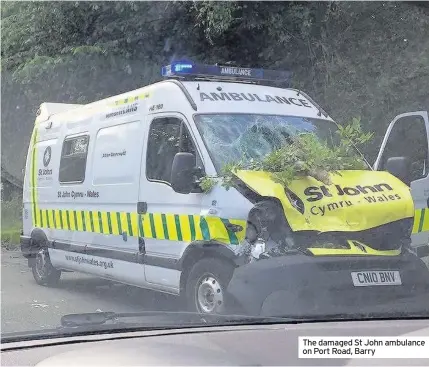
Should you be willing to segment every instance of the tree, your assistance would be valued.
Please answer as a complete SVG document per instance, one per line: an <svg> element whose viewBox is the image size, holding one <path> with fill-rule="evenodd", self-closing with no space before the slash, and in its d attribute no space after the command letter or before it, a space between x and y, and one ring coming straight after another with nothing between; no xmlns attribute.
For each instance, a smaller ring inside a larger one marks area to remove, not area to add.
<svg viewBox="0 0 429 367"><path fill-rule="evenodd" d="M426 91L429 78L429 19L427 7L410 3L387 2L102 2L3 2L1 11L2 49L2 167L20 179L37 107L44 101L72 103L84 103L137 88L159 79L159 68L173 59L185 57L201 62L216 63L232 61L244 66L286 69L294 72L293 85L306 91L317 101L339 122L347 121L353 116L361 116L364 128L375 132L374 143L365 150L369 158L373 160L388 121L396 114L408 110L429 108L429 97Z"/></svg>

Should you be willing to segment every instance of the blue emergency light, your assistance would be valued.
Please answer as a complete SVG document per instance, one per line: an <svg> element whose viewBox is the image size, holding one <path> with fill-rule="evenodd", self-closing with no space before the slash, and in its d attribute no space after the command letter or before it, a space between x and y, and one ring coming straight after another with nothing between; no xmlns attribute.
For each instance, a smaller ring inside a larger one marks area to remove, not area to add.
<svg viewBox="0 0 429 367"><path fill-rule="evenodd" d="M226 66L197 64L192 62L184 61L176 61L162 68L162 76L164 77L190 79L195 79L228 80L252 82L256 83L265 81L270 82L289 83L291 79L292 73L288 71L279 71L256 68L249 68L225 65Z"/></svg>

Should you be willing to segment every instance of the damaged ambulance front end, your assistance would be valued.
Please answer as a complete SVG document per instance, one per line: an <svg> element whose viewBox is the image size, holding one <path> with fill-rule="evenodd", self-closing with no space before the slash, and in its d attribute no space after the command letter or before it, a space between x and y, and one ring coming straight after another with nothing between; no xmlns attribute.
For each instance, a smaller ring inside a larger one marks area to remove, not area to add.
<svg viewBox="0 0 429 367"><path fill-rule="evenodd" d="M236 186L241 193L254 202L254 206L249 215L246 240L240 249L238 265L228 286L229 311L257 315L305 317L317 317L321 315L357 315L374 313L381 307L386 312L398 312L429 291L429 273L424 264L411 249L410 240L414 211L413 203L409 188L398 179L386 172L356 171L332 172L330 185L326 185L311 177L307 177L295 180L286 188L274 181L269 173L252 171L238 171Z"/></svg>

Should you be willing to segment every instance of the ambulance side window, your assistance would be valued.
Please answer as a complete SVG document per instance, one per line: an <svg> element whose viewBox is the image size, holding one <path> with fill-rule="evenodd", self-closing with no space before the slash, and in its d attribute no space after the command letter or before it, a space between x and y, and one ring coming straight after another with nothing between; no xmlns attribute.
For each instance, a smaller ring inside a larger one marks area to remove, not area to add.
<svg viewBox="0 0 429 367"><path fill-rule="evenodd" d="M66 138L63 143L59 172L59 181L62 183L82 183L85 178L87 156L89 137L90 136L87 135L83 136L79 136L71 138Z"/></svg>
<svg viewBox="0 0 429 367"><path fill-rule="evenodd" d="M172 163L175 155L179 152L189 152L196 155L195 147L185 126L180 119L170 117L154 119L151 124L149 135L147 152L146 173L148 179L151 180L161 181L170 183Z"/></svg>
<svg viewBox="0 0 429 367"><path fill-rule="evenodd" d="M427 176L429 168L428 163L428 148L426 127L425 122L421 116L405 116L396 121L389 136L382 158L381 165L381 169L384 169L387 159L393 157L405 157L409 159L411 171L410 181L418 180Z"/></svg>

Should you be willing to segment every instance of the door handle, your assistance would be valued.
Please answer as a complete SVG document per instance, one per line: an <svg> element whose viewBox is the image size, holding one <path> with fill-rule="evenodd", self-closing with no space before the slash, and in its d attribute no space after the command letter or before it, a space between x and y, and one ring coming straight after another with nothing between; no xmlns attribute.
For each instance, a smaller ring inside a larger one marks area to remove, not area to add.
<svg viewBox="0 0 429 367"><path fill-rule="evenodd" d="M140 214L145 214L147 211L147 203L145 202L138 202L137 205L137 213Z"/></svg>
<svg viewBox="0 0 429 367"><path fill-rule="evenodd" d="M427 202L427 206L429 209L429 198L428 196Z"/></svg>

